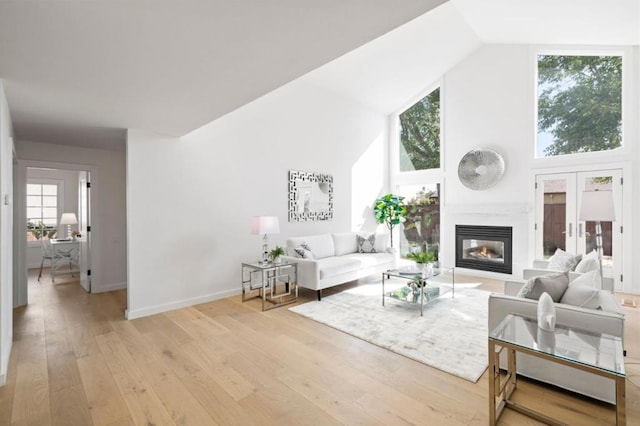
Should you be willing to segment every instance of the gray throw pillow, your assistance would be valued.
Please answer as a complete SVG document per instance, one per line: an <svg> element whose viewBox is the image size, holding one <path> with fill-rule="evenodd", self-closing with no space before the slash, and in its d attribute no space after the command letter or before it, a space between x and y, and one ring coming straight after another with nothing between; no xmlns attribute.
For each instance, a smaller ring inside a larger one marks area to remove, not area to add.
<svg viewBox="0 0 640 426"><path fill-rule="evenodd" d="M545 292L549 294L554 302L559 302L561 299L569 284L568 274L564 273L558 273L539 276L529 279L521 289L517 296L520 297L536 300Z"/></svg>
<svg viewBox="0 0 640 426"><path fill-rule="evenodd" d="M368 237L364 237L359 235L357 236L358 248L359 253L375 253L377 252L375 248L376 238L375 234L373 234Z"/></svg>

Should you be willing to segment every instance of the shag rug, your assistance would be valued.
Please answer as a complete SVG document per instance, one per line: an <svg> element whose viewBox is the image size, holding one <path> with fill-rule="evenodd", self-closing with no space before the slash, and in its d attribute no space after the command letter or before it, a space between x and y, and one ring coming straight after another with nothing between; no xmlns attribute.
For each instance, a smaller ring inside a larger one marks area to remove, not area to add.
<svg viewBox="0 0 640 426"><path fill-rule="evenodd" d="M482 375L488 366L487 353L487 317L489 292L472 288L478 284L456 284L455 298L451 299L451 293L446 293L424 306L424 317L420 316L420 304L412 304L385 297L385 307L382 306L381 282L363 285L323 298L321 302L315 301L289 308L291 311L412 359L475 383ZM406 280L385 281L385 291L406 285Z"/></svg>

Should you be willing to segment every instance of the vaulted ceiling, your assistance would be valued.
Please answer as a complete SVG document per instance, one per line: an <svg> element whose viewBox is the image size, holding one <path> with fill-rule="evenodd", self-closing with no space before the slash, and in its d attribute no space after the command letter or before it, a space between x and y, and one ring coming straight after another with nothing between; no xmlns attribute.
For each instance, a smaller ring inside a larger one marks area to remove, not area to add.
<svg viewBox="0 0 640 426"><path fill-rule="evenodd" d="M484 43L512 43L570 45L640 45L640 3L636 0L421 0L234 0L164 0L66 1L52 0L44 2L0 1L0 77L4 83L17 139L105 147L124 138L124 128L138 128L179 137L301 76L308 81L387 113L410 101L437 78Z"/></svg>
<svg viewBox="0 0 640 426"><path fill-rule="evenodd" d="M369 41L425 13L446 0L256 0L58 1L0 1L0 77L4 82L17 139L45 140L85 138L91 127L118 128L139 128L176 136L182 135L235 109ZM83 131L77 135L70 131L81 123Z"/></svg>

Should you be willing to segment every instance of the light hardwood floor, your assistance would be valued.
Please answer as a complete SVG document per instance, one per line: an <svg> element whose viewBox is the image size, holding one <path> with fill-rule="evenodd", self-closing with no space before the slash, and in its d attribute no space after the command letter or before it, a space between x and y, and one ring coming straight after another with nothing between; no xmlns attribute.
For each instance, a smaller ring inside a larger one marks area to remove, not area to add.
<svg viewBox="0 0 640 426"><path fill-rule="evenodd" d="M484 425L488 424L487 373L474 384L408 359L292 313L285 307L262 313L257 300L242 303L238 296L132 321L125 321L126 291L87 295L73 279L36 282L34 273L29 275L30 306L17 309L14 316L14 340L7 385L0 389L0 425L75 425L182 424L186 425L351 424L382 425ZM516 397L576 425L613 424L614 414L612 407L523 380ZM640 425L640 308L626 308L627 388L628 425ZM501 418L501 425L533 425L540 424L508 409ZM500 282L484 280L483 288L500 292ZM315 293L302 290L300 302L314 299Z"/></svg>

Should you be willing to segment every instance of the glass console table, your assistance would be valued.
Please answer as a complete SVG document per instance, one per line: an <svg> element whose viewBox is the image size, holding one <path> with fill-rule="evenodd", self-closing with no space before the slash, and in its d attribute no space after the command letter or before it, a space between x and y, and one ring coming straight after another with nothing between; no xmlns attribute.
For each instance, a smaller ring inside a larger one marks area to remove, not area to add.
<svg viewBox="0 0 640 426"><path fill-rule="evenodd" d="M451 297L455 297L455 283L454 268L441 267L437 268L433 267L422 271L401 269L389 270L382 273L382 305L385 306L385 298L390 298L420 305L420 313L422 317L425 305L446 293L451 292ZM407 285L392 291L385 291L385 280L392 277L407 280Z"/></svg>
<svg viewBox="0 0 640 426"><path fill-rule="evenodd" d="M295 302L298 296L297 275L297 264L293 262L269 263L257 263L242 263L242 302L254 297L261 297L262 301L262 311L271 309ZM245 294L254 291L258 293L254 296L247 298Z"/></svg>
<svg viewBox="0 0 640 426"><path fill-rule="evenodd" d="M625 406L625 371L622 342L620 338L611 335L595 333L572 327L557 325L554 331L544 331L538 328L536 319L509 314L494 330L490 331L488 339L489 371L489 409L490 425L495 425L504 408L508 407L536 419L551 425L560 425L565 424L510 399L517 386L516 351L615 380L616 394L616 425L626 425ZM503 377L500 372L500 353L503 349L507 351L507 374Z"/></svg>

